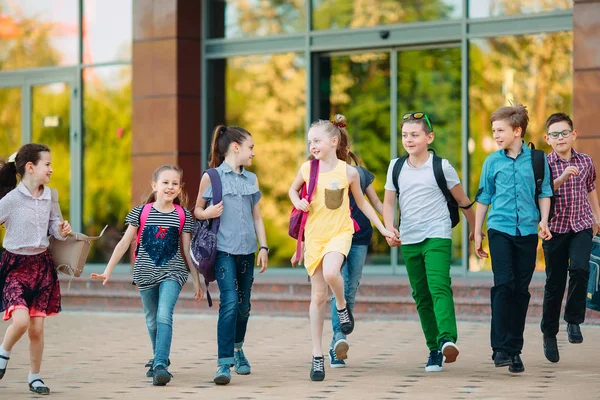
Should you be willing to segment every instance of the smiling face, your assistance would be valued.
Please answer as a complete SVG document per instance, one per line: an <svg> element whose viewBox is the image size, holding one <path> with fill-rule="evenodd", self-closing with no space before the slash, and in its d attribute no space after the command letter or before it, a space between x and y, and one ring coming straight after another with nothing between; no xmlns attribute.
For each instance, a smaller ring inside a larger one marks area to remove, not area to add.
<svg viewBox="0 0 600 400"><path fill-rule="evenodd" d="M231 145L233 149L236 153L239 164L245 166L249 166L252 164L252 160L255 155L254 150L254 143L253 139L251 135L247 135L241 144L234 142Z"/></svg>
<svg viewBox="0 0 600 400"><path fill-rule="evenodd" d="M497 120L492 123L492 129L493 137L497 144L499 148L505 150L510 148L515 145L515 142L521 143L522 140L521 135L521 127L514 128L509 124L507 120Z"/></svg>
<svg viewBox="0 0 600 400"><path fill-rule="evenodd" d="M324 159L333 152L335 154L340 139L336 136L331 136L323 125L319 125L311 127L308 133L308 141L310 153L317 159L321 160Z"/></svg>
<svg viewBox="0 0 600 400"><path fill-rule="evenodd" d="M572 130L568 122L564 121L560 121L552 124L548 127L548 131L545 136L546 142L558 153L564 153L570 151L572 148L576 139L577 134L577 130ZM566 135L569 137L564 137Z"/></svg>
<svg viewBox="0 0 600 400"><path fill-rule="evenodd" d="M402 145L409 155L419 155L428 151L428 145L432 143L434 139L434 132L427 134L423 128L422 122L405 122L402 127Z"/></svg>
<svg viewBox="0 0 600 400"><path fill-rule="evenodd" d="M175 170L170 169L160 172L155 182L152 182L152 188L156 193L156 201L163 201L169 203L175 200L181 192L182 188L181 181L181 176L179 172Z"/></svg>
<svg viewBox="0 0 600 400"><path fill-rule="evenodd" d="M51 165L51 155L48 151L43 151L39 153L40 158L37 163L29 162L25 165L25 172L31 176L36 183L43 184L48 184L50 180L51 175L53 171Z"/></svg>

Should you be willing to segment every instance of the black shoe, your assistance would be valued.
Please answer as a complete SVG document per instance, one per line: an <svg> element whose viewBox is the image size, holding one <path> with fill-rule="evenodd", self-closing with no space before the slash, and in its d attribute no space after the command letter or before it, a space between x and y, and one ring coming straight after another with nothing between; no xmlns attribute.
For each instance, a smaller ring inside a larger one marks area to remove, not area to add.
<svg viewBox="0 0 600 400"><path fill-rule="evenodd" d="M578 324L567 324L567 330L569 343L578 344L583 342L583 337L580 328Z"/></svg>
<svg viewBox="0 0 600 400"><path fill-rule="evenodd" d="M521 358L519 354L515 354L511 356L510 357L511 363L509 366L509 372L514 373L519 373L524 372L524 365Z"/></svg>
<svg viewBox="0 0 600 400"><path fill-rule="evenodd" d="M5 374L7 366L7 364L4 369L0 369L0 379L2 379ZM11 358L4 356L0 355L0 357L8 362L8 360Z"/></svg>
<svg viewBox="0 0 600 400"><path fill-rule="evenodd" d="M557 341L556 337L543 338L544 354L548 361L555 363L559 361L559 353L557 345Z"/></svg>
<svg viewBox="0 0 600 400"><path fill-rule="evenodd" d="M146 377L153 377L154 375L154 368L153 370L154 359L150 359L145 365L146 368L150 368L149 369L146 374ZM168 361L168 366L171 366L170 359Z"/></svg>
<svg viewBox="0 0 600 400"><path fill-rule="evenodd" d="M511 359L507 352L502 351L498 351L493 354L492 359L493 357L495 367L502 367L509 366L511 363Z"/></svg>
<svg viewBox="0 0 600 400"><path fill-rule="evenodd" d="M41 379L36 379L29 383L29 388L31 392L42 395L48 395L50 394L50 390ZM34 388L33 383L38 382L39 382L44 386L35 386Z"/></svg>
<svg viewBox="0 0 600 400"><path fill-rule="evenodd" d="M154 370L153 381L153 385L158 386L165 386L171 380L172 376L166 369L163 365L158 365Z"/></svg>
<svg viewBox="0 0 600 400"><path fill-rule="evenodd" d="M341 310L337 310L338 317L340 322L340 329L343 334L348 335L353 332L354 326L354 319L351 311L347 307Z"/></svg>
<svg viewBox="0 0 600 400"><path fill-rule="evenodd" d="M311 369L310 374L310 379L313 381L323 381L325 377L324 364L324 356L316 357L313 356Z"/></svg>

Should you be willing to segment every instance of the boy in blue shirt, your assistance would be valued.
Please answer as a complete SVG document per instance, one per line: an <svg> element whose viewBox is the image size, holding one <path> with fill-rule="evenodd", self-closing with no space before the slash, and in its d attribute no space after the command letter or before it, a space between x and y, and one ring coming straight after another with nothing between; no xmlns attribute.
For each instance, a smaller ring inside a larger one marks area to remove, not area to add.
<svg viewBox="0 0 600 400"><path fill-rule="evenodd" d="M489 155L484 162L477 199L475 231L475 250L480 259L489 257L482 247L483 232L482 227L488 208L492 206L487 220L489 244L495 285L491 289L491 309L492 313L491 334L492 357L496 367L509 366L509 371L515 373L525 371L520 355L523 345L523 334L530 296L528 289L535 267L539 224L539 235L547 241L552 237L548 227L548 217L552 192L550 185L550 173L546 161L539 203L539 212L536 204L535 181L532 163L532 152L522 139L525 134L529 119L525 106L521 105L504 106L495 111L490 118L493 136L500 150Z"/></svg>

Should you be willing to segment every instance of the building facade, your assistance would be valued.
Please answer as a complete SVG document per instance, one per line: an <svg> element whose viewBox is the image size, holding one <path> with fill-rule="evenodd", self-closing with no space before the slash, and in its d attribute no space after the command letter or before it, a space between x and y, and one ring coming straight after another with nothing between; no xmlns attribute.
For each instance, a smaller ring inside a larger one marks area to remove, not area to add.
<svg viewBox="0 0 600 400"><path fill-rule="evenodd" d="M353 149L376 178L374 185L381 197L389 160L403 153L399 133L401 115L408 111L425 111L431 116L436 137L432 147L455 166L471 197L476 193L482 161L495 148L488 118L494 109L514 101L528 106L531 120L526 139L545 149L543 122L550 113L562 111L572 114L580 134L579 147L596 158L600 157L599 132L592 118L600 100L600 1L540 0L153 0L54 0L45 2L0 0L0 156L7 157L22 143L40 141L51 145L55 172L52 183L60 190L63 210L75 228L94 235L107 223L111 233L92 250L91 261L105 263L121 233L125 214L149 190L152 171L163 163L176 163L184 169L184 179L192 204L196 196L201 170L207 166L212 127L220 123L243 126L252 133L257 147L253 169L258 175L263 194L262 207L274 265L286 265L295 245L286 235L290 204L286 193L306 153L305 135L311 122L340 112L346 116ZM367 271L394 273L402 271L403 257L376 234L371 245ZM465 222L454 229L454 263L459 273L489 269L469 252Z"/></svg>

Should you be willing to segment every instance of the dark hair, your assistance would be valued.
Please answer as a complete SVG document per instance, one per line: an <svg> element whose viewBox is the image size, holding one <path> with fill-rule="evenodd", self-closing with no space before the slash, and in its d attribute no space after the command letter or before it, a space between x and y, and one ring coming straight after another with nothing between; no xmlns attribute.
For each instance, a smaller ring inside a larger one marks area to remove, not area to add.
<svg viewBox="0 0 600 400"><path fill-rule="evenodd" d="M411 115L401 121L400 129L402 129L405 123L417 123L421 125L423 130L426 134L430 134L432 131L427 123L427 121L424 117L419 119L415 118L411 113ZM431 124L431 120L429 115L427 116L430 120Z"/></svg>
<svg viewBox="0 0 600 400"><path fill-rule="evenodd" d="M240 145L251 135L248 131L240 127L234 126L229 126L219 125L214 129L211 147L211 157L209 165L210 168L216 168L223 162L231 144L234 142Z"/></svg>
<svg viewBox="0 0 600 400"><path fill-rule="evenodd" d="M522 138L526 134L526 130L529 122L528 112L525 105L518 104L514 105L506 106L502 107L493 112L490 118L491 123L502 120L506 120L513 129L513 130L519 127L522 129L521 136Z"/></svg>
<svg viewBox="0 0 600 400"><path fill-rule="evenodd" d="M565 122L569 125L571 130L573 130L573 122L569 116L565 113L555 113L549 116L545 124L546 131L548 131L549 127L550 126L555 123L561 122Z"/></svg>
<svg viewBox="0 0 600 400"><path fill-rule="evenodd" d="M327 133L331 136L337 136L339 140L336 152L337 158L349 164L353 162L357 165L361 165L361 159L349 150L350 145L349 136L346 127L346 117L341 114L336 114L332 120L319 120L311 124L311 128L318 126L324 126ZM314 158L312 154L308 157L310 159Z"/></svg>
<svg viewBox="0 0 600 400"><path fill-rule="evenodd" d="M0 161L0 200L9 192L15 188L17 184L17 174L22 179L25 173L25 166L30 162L36 166L41 157L40 152L50 152L50 149L46 145L34 143L29 143L22 146L18 151L14 162Z"/></svg>
<svg viewBox="0 0 600 400"><path fill-rule="evenodd" d="M177 204L184 208L188 207L187 206L188 200L186 192L183 189L183 171L178 167L174 165L162 165L153 172L152 181L157 182L159 177L162 172L171 170L179 173L181 182L181 191L178 196L174 200L174 204ZM147 204L156 201L156 193L153 191L146 199L142 204Z"/></svg>

